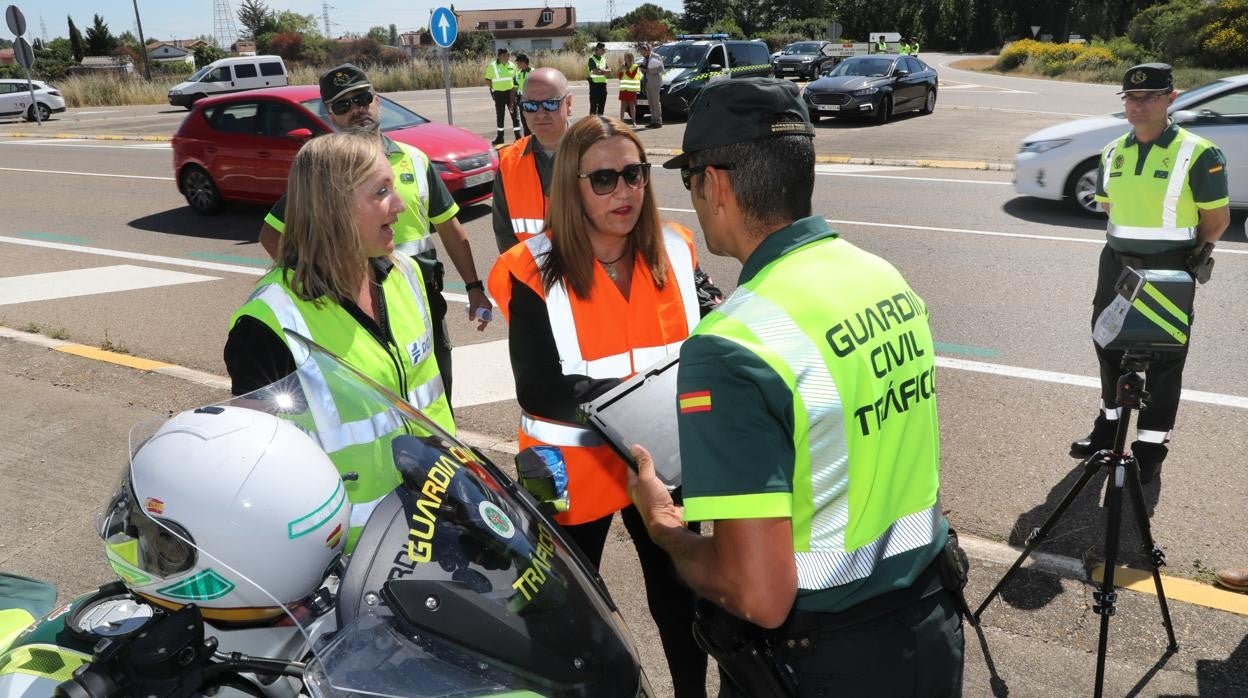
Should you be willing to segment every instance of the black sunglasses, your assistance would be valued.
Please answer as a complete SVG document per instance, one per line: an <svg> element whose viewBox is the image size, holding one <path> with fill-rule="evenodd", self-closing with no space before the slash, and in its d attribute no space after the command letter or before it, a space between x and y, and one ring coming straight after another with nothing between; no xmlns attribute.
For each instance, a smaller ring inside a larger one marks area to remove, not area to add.
<svg viewBox="0 0 1248 698"><path fill-rule="evenodd" d="M335 115L343 115L349 112L353 106L366 107L373 103L375 96L371 91L365 91L352 96L337 100L333 102L329 105L330 111Z"/></svg>
<svg viewBox="0 0 1248 698"><path fill-rule="evenodd" d="M687 191L691 189L691 178L696 174L702 173L709 167L713 167L720 170L733 170L735 166L731 163L724 163L722 164L708 164L685 168L680 168L680 173L683 184Z"/></svg>
<svg viewBox="0 0 1248 698"><path fill-rule="evenodd" d="M613 193L617 188L621 175L628 187L637 188L645 187L649 179L650 163L636 163L625 166L622 170L601 169L578 175L579 178L588 179L594 193L598 195L607 195Z"/></svg>
<svg viewBox="0 0 1248 698"><path fill-rule="evenodd" d="M567 95L545 100L521 100L519 103L522 110L528 113L537 113L540 108L550 112L555 112L560 109Z"/></svg>

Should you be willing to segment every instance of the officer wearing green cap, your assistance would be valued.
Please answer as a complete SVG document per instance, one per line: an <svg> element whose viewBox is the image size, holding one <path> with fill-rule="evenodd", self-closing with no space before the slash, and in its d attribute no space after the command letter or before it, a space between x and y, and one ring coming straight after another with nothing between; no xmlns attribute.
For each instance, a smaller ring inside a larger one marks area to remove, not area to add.
<svg viewBox="0 0 1248 698"><path fill-rule="evenodd" d="M795 84L769 77L709 83L692 104L681 155L663 165L680 171L711 253L737 258L743 265L737 290L699 324L681 348L677 383L683 507L674 504L643 446L633 450L639 468L630 491L654 541L669 552L683 577L699 596L720 607L720 616L748 620L739 635L767 646L776 658L771 676L785 676L789 666L803 695L960 696L964 648L955 579L965 579L943 563L958 550L940 506L934 348L925 304L891 264L839 237L812 208L815 159L810 121ZM720 655L723 696L758 695L757 673ZM715 521L713 535L701 537L683 527L690 521ZM711 622L695 632L707 637Z"/></svg>
<svg viewBox="0 0 1248 698"><path fill-rule="evenodd" d="M1140 269L1189 269L1203 284L1212 268L1211 251L1230 221L1225 157L1213 143L1176 125L1167 113L1176 98L1170 65L1152 62L1130 68L1124 76L1122 93L1125 115L1133 130L1105 146L1100 161L1096 198L1109 214L1107 242L1100 255L1097 285L1093 301L1093 323L1115 296L1114 286L1124 266ZM1160 487L1157 476L1168 451L1167 444L1177 415L1187 348L1156 356L1150 363L1145 380L1152 399L1138 417L1136 439L1129 448L1139 461L1141 480L1153 505ZM1071 456L1084 457L1112 446L1120 413L1116 403L1116 383L1122 371L1122 354L1095 346L1101 375L1101 409L1090 435L1071 444Z"/></svg>

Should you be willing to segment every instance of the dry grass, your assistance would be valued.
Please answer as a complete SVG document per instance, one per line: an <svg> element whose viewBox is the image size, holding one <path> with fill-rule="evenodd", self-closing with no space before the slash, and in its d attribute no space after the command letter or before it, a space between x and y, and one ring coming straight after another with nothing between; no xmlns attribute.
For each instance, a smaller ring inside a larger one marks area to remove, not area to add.
<svg viewBox="0 0 1248 698"><path fill-rule="evenodd" d="M969 58L953 62L950 66L958 69L1011 76L1079 82L1107 84L1120 84L1123 75L1130 66L1125 63L1089 70L1071 69L1056 75L1049 75L1029 62L1024 63L1014 70L1005 71L995 69L996 58ZM1190 89L1213 81L1223 77L1242 74L1245 70L1223 70L1177 67L1174 71L1175 88L1182 90Z"/></svg>
<svg viewBox="0 0 1248 698"><path fill-rule="evenodd" d="M84 75L68 77L55 83L70 107L138 105L167 103L167 91L182 80L178 77L156 77L150 82L136 76L129 77ZM370 80L380 92L432 89L444 87L441 61L418 58L399 66L376 67L369 69ZM531 56L533 67L553 67L559 69L572 81L585 79L587 55L565 52L544 52ZM476 87L485 85L484 75L486 60L473 61L455 61L450 64L451 87ZM301 66L291 69L290 84L316 84L319 74L331 66ZM618 66L623 56L607 54L611 65Z"/></svg>

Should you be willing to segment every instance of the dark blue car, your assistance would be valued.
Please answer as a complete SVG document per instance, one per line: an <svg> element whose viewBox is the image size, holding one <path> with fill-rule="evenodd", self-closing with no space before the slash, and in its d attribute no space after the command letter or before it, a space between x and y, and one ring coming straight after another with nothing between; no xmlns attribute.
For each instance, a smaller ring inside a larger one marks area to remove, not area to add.
<svg viewBox="0 0 1248 698"><path fill-rule="evenodd" d="M813 123L825 116L860 116L869 117L879 124L886 122L890 116L904 111L917 110L924 114L931 113L935 108L938 84L937 72L918 58L893 54L874 54L847 58L805 88L803 95Z"/></svg>

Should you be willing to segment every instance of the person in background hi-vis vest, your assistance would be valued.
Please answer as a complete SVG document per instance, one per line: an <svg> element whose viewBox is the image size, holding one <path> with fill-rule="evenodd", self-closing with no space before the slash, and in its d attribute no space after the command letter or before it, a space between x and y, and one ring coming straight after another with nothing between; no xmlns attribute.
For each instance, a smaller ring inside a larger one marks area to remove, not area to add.
<svg viewBox="0 0 1248 698"><path fill-rule="evenodd" d="M296 154L289 177L289 210L274 267L260 279L250 297L232 316L223 358L236 395L246 394L296 371L305 394L318 398L306 406L320 431L342 433L341 442L326 450L341 474L356 473L345 485L352 508L348 545L351 549L371 511L401 480L390 454L389 443L403 428L385 426L375 413L362 412L353 392L341 390L310 361L289 346L286 331L291 329L319 344L384 387L403 397L451 434L456 431L434 352L431 319L420 268L411 258L395 251L394 228L406 204L395 186L396 176L379 139L356 133L336 133L312 139Z"/></svg>
<svg viewBox="0 0 1248 698"><path fill-rule="evenodd" d="M1201 272L1230 219L1225 157L1213 143L1172 123L1167 110L1175 99L1171 66L1157 62L1131 67L1124 76L1122 95L1126 118L1133 130L1105 146L1100 162L1096 198L1108 212L1107 244L1101 251L1092 318L1092 324L1115 297L1114 286L1124 266L1140 269L1188 269L1201 280L1208 280ZM1182 351L1161 353L1152 359L1146 373L1146 387L1152 398L1138 415L1136 439L1129 447L1139 462L1140 475L1151 510L1159 498L1161 465L1168 453L1168 444L1178 411L1187 346ZM1116 403L1116 382L1123 372L1121 352L1108 351L1094 344L1101 370L1101 408L1090 435L1071 444L1071 456L1082 458L1112 446L1121 411Z"/></svg>
<svg viewBox="0 0 1248 698"><path fill-rule="evenodd" d="M802 696L960 696L964 640L956 596L941 579L947 544L956 549L941 507L934 347L925 304L891 264L841 239L811 207L815 161L812 126L795 84L772 78L748 78L708 84L692 104L681 155L663 165L680 170L710 251L743 262L739 287L700 323L680 350L677 397L684 509L674 504L643 446L633 447L638 466L631 494L655 542L672 556L680 573L699 596L754 627L743 636L766 636L775 659L791 668ZM722 696L749 697L741 679L750 673L744 652L720 658ZM714 521L713 535L701 537L685 528L688 522Z"/></svg>
<svg viewBox="0 0 1248 698"><path fill-rule="evenodd" d="M496 119L496 136L492 144L501 145L504 141L504 113L509 111L513 128L513 140L518 140L522 134L516 104L517 65L509 60L509 50L500 47L497 53L497 59L488 64L484 74L489 87L490 93L495 105Z"/></svg>
<svg viewBox="0 0 1248 698"><path fill-rule="evenodd" d="M514 96L518 107L519 101L522 98L524 85L528 76L532 71L529 58L527 54L521 52L516 54L515 61L517 69L514 81L515 83ZM526 136L530 135L526 122L521 113L521 120L522 134Z"/></svg>
<svg viewBox="0 0 1248 698"><path fill-rule="evenodd" d="M642 77L641 70L633 61L633 56L632 52L626 52L623 57L623 64L618 74L619 83L620 119L631 126L636 126L636 110L637 96L641 89Z"/></svg>
<svg viewBox="0 0 1248 698"><path fill-rule="evenodd" d="M605 56L605 43L599 42L594 46L593 53L589 58L587 65L589 84L589 115L600 115L604 114L607 97L607 84L610 72L607 60Z"/></svg>

